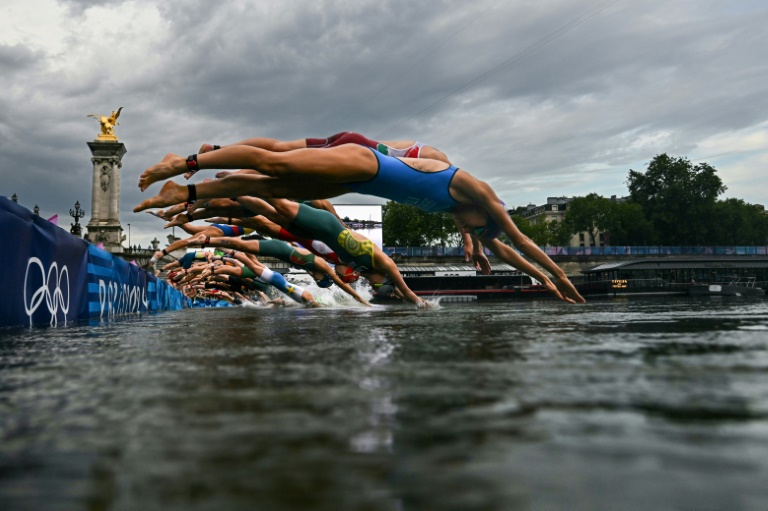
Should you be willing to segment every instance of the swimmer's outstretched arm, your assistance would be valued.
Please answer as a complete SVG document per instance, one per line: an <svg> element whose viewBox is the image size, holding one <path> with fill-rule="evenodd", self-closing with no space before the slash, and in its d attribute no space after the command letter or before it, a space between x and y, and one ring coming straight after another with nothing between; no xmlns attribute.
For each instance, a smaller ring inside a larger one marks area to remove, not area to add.
<svg viewBox="0 0 768 511"><path fill-rule="evenodd" d="M357 301L367 306L371 305L357 293L354 290L350 285L342 281L338 276L336 272L326 261L319 257L315 258L315 266L329 276L337 286L351 296Z"/></svg>
<svg viewBox="0 0 768 511"><path fill-rule="evenodd" d="M494 253L499 258L517 269L538 280L552 293L560 299L570 303L574 303L572 299L568 298L562 294L551 280L537 268L510 247L495 238L494 240L488 242L488 246Z"/></svg>
<svg viewBox="0 0 768 511"><path fill-rule="evenodd" d="M480 240L474 239L473 240L470 235L471 255L472 261L474 262L476 269L481 270L483 274L490 275L491 271L491 267L490 262L483 250L483 246Z"/></svg>
<svg viewBox="0 0 768 511"><path fill-rule="evenodd" d="M402 295L404 299L413 303L419 308L428 307L428 303L419 297L408 287L394 262L385 254L377 249L375 249L375 270L387 276L392 281L396 288ZM381 254L385 257L380 257Z"/></svg>
<svg viewBox="0 0 768 511"><path fill-rule="evenodd" d="M558 296L570 303L585 303L586 301L579 293L559 266L529 238L519 230L507 213L499 199L488 184L477 180L474 186L464 188L462 192L476 204L480 205L493 220L509 238L513 245L524 254L553 275L556 288L559 292ZM496 239L492 240L484 239L482 240L491 251L496 253L502 243Z"/></svg>
<svg viewBox="0 0 768 511"><path fill-rule="evenodd" d="M581 296L560 267L555 264L544 252L529 239L525 237L526 242L513 242L522 252L553 274L554 285L557 292L552 291L557 297L570 303L585 303L585 299ZM548 278L542 281L541 274L538 270L534 273L535 268L527 261L497 239L490 241L486 239L486 246L495 254L503 260L541 281L551 291L552 281Z"/></svg>

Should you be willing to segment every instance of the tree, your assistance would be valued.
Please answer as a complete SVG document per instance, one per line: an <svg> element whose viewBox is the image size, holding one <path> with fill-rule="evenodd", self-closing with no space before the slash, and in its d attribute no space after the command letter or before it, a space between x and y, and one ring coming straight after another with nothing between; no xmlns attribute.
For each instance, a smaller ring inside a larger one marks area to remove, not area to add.
<svg viewBox="0 0 768 511"><path fill-rule="evenodd" d="M441 213L430 213L430 229L428 233L432 240L442 246L461 246L463 243L463 239L459 230L454 221L452 216L448 213L443 212Z"/></svg>
<svg viewBox="0 0 768 511"><path fill-rule="evenodd" d="M545 221L534 223L533 224L525 218L515 215L513 221L520 231L527 236L536 244L540 246L564 246L568 244L571 234L568 229L562 222L554 221Z"/></svg>
<svg viewBox="0 0 768 511"><path fill-rule="evenodd" d="M547 223L547 233L548 235L546 245L553 246L568 246L573 233L567 224L563 221L551 221Z"/></svg>
<svg viewBox="0 0 768 511"><path fill-rule="evenodd" d="M382 206L383 240L384 246L425 246L427 239L424 233L423 223L426 221L426 213L414 207L400 204L390 201Z"/></svg>
<svg viewBox="0 0 768 511"><path fill-rule="evenodd" d="M740 199L731 198L726 200L717 202L714 209L716 220L713 226L711 239L709 243L720 245L740 246L745 245L765 245L768 241L768 216L761 207L746 203Z"/></svg>
<svg viewBox="0 0 768 511"><path fill-rule="evenodd" d="M613 213L610 222L607 227L608 237L606 244L621 246L627 245L632 246L638 246L652 245L657 243L656 235L651 222L647 219L643 210L640 205L630 201L612 202Z"/></svg>
<svg viewBox="0 0 768 511"><path fill-rule="evenodd" d="M595 246L599 245L598 240L599 231L607 231L615 222L613 218L615 210L613 206L614 202L595 193L592 193L584 197L577 197L569 203L564 220L565 225L571 234L587 231L591 239L591 245Z"/></svg>
<svg viewBox="0 0 768 511"><path fill-rule="evenodd" d="M385 246L407 246L416 247L431 246L435 244L446 246L458 246L462 240L461 236L451 216L447 213L428 213L413 206L401 204L391 201L382 206L382 218L383 228L382 241Z"/></svg>
<svg viewBox="0 0 768 511"><path fill-rule="evenodd" d="M627 183L632 201L640 205L659 236L659 242L668 245L693 245L706 243L714 218L714 208L717 197L726 190L714 167L704 163L693 166L686 157L675 158L664 154L659 154L649 163L645 174L630 169Z"/></svg>

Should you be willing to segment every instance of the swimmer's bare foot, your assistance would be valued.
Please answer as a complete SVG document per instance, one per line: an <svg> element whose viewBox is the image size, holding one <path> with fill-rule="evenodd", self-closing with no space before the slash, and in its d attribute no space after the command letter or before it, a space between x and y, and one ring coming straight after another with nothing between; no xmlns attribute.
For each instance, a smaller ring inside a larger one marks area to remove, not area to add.
<svg viewBox="0 0 768 511"><path fill-rule="evenodd" d="M162 161L146 170L141 175L139 181L139 187L142 192L155 182L166 179L185 173L188 169L185 158L174 154L169 154L164 157Z"/></svg>
<svg viewBox="0 0 768 511"><path fill-rule="evenodd" d="M152 215L164 220L168 220L164 217L163 213L163 210L159 210L155 211L151 210L146 210L145 212Z"/></svg>
<svg viewBox="0 0 768 511"><path fill-rule="evenodd" d="M166 229L171 227L180 226L190 222L191 220L188 214L183 212L173 217L163 228Z"/></svg>
<svg viewBox="0 0 768 511"><path fill-rule="evenodd" d="M187 203L177 204L168 208L164 210L157 210L162 215L161 218L166 221L170 221L176 216L180 213L185 213L187 210Z"/></svg>
<svg viewBox="0 0 768 511"><path fill-rule="evenodd" d="M207 236L203 233L199 233L199 234L187 240L187 245L190 246L203 246L205 243Z"/></svg>
<svg viewBox="0 0 768 511"><path fill-rule="evenodd" d="M218 180L219 179L226 177L229 175L234 173L234 171L220 171L215 174L215 176Z"/></svg>
<svg viewBox="0 0 768 511"><path fill-rule="evenodd" d="M201 154L212 151L216 148L211 144L203 143L205 144L202 144L197 154Z"/></svg>
<svg viewBox="0 0 768 511"><path fill-rule="evenodd" d="M175 205L186 201L189 197L189 192L186 186L177 184L169 180L161 189L158 195L144 201L133 209L134 212L140 212L147 209Z"/></svg>

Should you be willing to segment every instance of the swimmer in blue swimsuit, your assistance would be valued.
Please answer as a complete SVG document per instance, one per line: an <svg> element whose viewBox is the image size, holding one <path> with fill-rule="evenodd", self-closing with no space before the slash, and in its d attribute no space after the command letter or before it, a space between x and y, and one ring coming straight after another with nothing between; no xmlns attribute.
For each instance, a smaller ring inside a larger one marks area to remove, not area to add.
<svg viewBox="0 0 768 511"><path fill-rule="evenodd" d="M362 145L345 144L336 147L299 149L285 152L273 152L245 145L231 146L185 158L177 155L167 155L161 162L146 170L139 179L139 186L143 190L157 180L202 168L237 169L257 169L260 174L234 174L218 180L186 186L171 182L166 182L158 195L142 202L134 211L210 198L248 195L264 198L302 197L309 199L327 199L358 190L393 200L405 200L432 211L449 211L462 231L472 236L477 243L481 242L503 261L537 279L557 297L570 303L585 301L559 266L515 226L502 203L490 186L462 169L453 170L442 161L422 158L396 158L383 155ZM496 238L503 232L518 250L552 275L552 279L510 247Z"/></svg>
<svg viewBox="0 0 768 511"><path fill-rule="evenodd" d="M384 155L401 158L424 158L437 160L450 164L448 157L442 152L431 146L413 140L385 141L378 141L370 139L358 133L348 132L341 132L325 138L310 138L287 141L265 138L250 138L230 145L244 145L276 152L282 152L308 148L331 148L346 144L356 144L365 146ZM490 273L490 265L479 243L474 244L468 232L462 232L465 261L474 260L476 268L486 273ZM202 212L195 212L195 218L209 218L215 216L242 216L237 213L215 213L207 207L211 200L203 202L206 206L205 216L201 216ZM419 199L414 197L406 197L406 204L419 205L422 209L431 210L432 201L428 199L419 203ZM221 149L220 145L202 144L199 154ZM235 173L259 174L257 170L242 169ZM186 203L170 209L176 213L187 207ZM215 177L220 178L236 172L218 172ZM167 226L176 225L184 221L175 218ZM184 174L188 180L196 171L191 171ZM192 205L187 214L197 206ZM314 202L312 207L319 207ZM220 201L229 199L214 199ZM166 210L166 217L170 213Z"/></svg>

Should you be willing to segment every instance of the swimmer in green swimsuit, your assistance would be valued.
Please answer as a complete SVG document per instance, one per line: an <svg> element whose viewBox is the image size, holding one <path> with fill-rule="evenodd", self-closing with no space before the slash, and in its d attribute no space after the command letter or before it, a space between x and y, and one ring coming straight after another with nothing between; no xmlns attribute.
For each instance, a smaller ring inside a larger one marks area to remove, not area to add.
<svg viewBox="0 0 768 511"><path fill-rule="evenodd" d="M323 242L333 249L342 261L364 277L377 279L373 275L382 275L389 279L401 293L404 298L420 307L426 307L427 303L412 292L406 284L395 263L370 240L361 234L351 231L343 226L331 213L302 204L283 199L273 199L268 201L282 217L286 218L291 224L310 232L314 238Z"/></svg>

